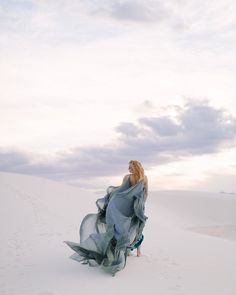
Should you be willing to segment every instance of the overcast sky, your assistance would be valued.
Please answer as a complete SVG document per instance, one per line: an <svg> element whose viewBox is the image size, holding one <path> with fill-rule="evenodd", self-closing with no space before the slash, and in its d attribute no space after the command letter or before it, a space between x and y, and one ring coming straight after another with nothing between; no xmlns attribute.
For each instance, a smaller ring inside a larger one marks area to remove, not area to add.
<svg viewBox="0 0 236 295"><path fill-rule="evenodd" d="M150 189L184 189L214 191L236 192L235 178L236 174L236 20L236 2L232 0L218 1L175 0L167 1L136 0L130 1L98 0L0 1L0 170L5 171L38 175L75 184L88 189L104 191L108 185L119 185L127 169L129 159L141 160L149 178Z"/></svg>

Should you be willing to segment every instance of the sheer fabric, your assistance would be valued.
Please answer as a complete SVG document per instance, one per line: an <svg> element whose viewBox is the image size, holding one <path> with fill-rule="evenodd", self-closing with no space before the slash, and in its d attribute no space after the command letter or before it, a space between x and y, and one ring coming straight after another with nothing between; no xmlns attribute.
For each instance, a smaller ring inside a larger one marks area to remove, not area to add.
<svg viewBox="0 0 236 295"><path fill-rule="evenodd" d="M97 199L96 204L98 209L98 213L91 213L86 215L82 221L80 227L80 243L69 241L63 241L76 252L70 258L82 263L92 266L99 266L107 272L114 276L117 271L122 270L125 266L128 252L139 246L142 243L144 236L142 232L148 217L144 213L145 209L144 202L144 181L142 180L135 185L130 186L129 178L120 186L108 186L106 195L102 198Z"/></svg>

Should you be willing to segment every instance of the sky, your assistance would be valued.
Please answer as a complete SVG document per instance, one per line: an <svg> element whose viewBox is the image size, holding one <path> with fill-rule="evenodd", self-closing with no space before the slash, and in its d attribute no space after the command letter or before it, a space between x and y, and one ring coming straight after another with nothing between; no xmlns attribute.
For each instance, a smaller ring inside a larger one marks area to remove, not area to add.
<svg viewBox="0 0 236 295"><path fill-rule="evenodd" d="M0 171L30 174L66 182L90 190L103 192L110 185L120 185L124 175L128 173L128 160L135 159L142 163L149 180L149 190L192 190L236 193L236 61L235 57L236 43L236 2L232 0L220 1L173 0L169 1L138 0L116 1L112 0L0 1L0 142Z"/></svg>

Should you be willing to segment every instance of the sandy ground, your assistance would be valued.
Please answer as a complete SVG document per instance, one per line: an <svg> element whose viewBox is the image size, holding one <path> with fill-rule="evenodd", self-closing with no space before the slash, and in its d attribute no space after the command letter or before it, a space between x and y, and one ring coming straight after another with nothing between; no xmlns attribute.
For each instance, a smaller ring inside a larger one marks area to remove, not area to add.
<svg viewBox="0 0 236 295"><path fill-rule="evenodd" d="M149 217L144 232L145 237L142 247L143 257L128 256L126 268L117 273L115 278L104 272L99 268L81 264L68 258L74 252L63 242L64 240L79 241L79 226L84 215L90 212L96 212L95 202L98 196L75 187L37 177L7 173L0 173L0 241L1 245L0 260L0 294L48 295L79 294L103 294L108 291L117 294L131 292L135 294L180 294L193 295L197 294L236 295L236 201L235 196L198 192L164 191L150 192L146 207L146 215Z"/></svg>

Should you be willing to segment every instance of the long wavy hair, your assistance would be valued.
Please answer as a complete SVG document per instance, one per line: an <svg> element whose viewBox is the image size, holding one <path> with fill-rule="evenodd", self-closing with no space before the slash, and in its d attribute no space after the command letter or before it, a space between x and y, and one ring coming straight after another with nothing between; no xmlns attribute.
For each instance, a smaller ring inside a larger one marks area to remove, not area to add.
<svg viewBox="0 0 236 295"><path fill-rule="evenodd" d="M135 160L130 160L129 163L130 165L131 163L134 171L133 174L134 175L135 183L136 183L144 179L144 168L143 168L141 163L139 161Z"/></svg>

